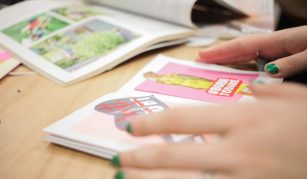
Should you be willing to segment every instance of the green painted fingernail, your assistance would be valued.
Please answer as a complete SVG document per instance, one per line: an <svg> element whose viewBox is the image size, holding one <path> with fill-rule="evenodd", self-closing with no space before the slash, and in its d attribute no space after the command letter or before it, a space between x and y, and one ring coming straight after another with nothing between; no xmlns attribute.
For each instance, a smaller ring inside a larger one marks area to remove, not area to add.
<svg viewBox="0 0 307 179"><path fill-rule="evenodd" d="M266 69L269 73L273 74L277 74L279 71L279 69L277 65L273 64L268 64L267 66L266 64Z"/></svg>
<svg viewBox="0 0 307 179"><path fill-rule="evenodd" d="M113 155L112 162L111 160L112 165L116 167L120 167L121 164L119 155L115 155L114 157Z"/></svg>
<svg viewBox="0 0 307 179"><path fill-rule="evenodd" d="M126 131L131 134L132 134L132 126L129 122L126 128Z"/></svg>
<svg viewBox="0 0 307 179"><path fill-rule="evenodd" d="M125 179L125 173L122 171L117 171L114 177L114 179Z"/></svg>

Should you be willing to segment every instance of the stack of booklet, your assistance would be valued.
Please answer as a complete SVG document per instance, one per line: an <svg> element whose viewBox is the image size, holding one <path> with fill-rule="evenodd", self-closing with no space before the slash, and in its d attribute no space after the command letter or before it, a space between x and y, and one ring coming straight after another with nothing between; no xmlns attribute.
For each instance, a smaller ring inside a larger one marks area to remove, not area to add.
<svg viewBox="0 0 307 179"><path fill-rule="evenodd" d="M0 44L17 55L23 64L51 79L63 85L68 85L88 78L108 70L142 52L157 48L186 42L187 38L195 34L197 30L196 22L204 27L209 23L216 23L229 22L229 27L241 28L242 24L234 24L233 19L244 19L255 16L240 9L240 0L211 0L207 1L199 0L155 0L151 1L137 0L64 0L30 0L0 10ZM251 3L258 7L266 7L267 3ZM263 26L266 32L272 30L270 26ZM217 32L216 27L210 32ZM264 0L269 3L274 0ZM271 9L272 5L266 8Z"/></svg>
<svg viewBox="0 0 307 179"><path fill-rule="evenodd" d="M47 140L54 143L108 159L119 152L129 150L143 146L160 144L172 142L192 141L197 142L206 142L207 136L200 135L196 136L184 135L153 136L143 137L133 137L124 131L131 116L142 115L163 111L170 108L175 108L183 106L202 105L213 105L232 102L246 102L254 100L249 87L249 83L256 80L266 84L275 83L281 83L282 79L274 79L269 77L263 72L244 71L216 65L212 65L175 59L160 55L147 65L116 93L106 95L100 98L44 129L47 134Z"/></svg>

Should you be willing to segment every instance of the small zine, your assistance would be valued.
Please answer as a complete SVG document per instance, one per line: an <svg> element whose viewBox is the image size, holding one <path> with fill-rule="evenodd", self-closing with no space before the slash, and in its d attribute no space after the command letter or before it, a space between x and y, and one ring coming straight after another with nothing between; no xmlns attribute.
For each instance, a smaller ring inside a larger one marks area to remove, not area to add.
<svg viewBox="0 0 307 179"><path fill-rule="evenodd" d="M200 143L214 141L214 137L206 135L168 135L160 136L156 135L144 137L134 137L127 133L125 130L129 121L134 116L147 115L153 113L158 113L173 108L181 108L185 106L195 106L218 105L225 103L249 102L253 102L254 98L249 89L249 84L251 80L260 80L264 83L268 84L275 83L281 83L283 79L273 79L262 72L244 71L216 65L206 64L184 60L180 60L165 56L159 55L148 64L129 81L117 92L103 96L44 129L47 134L46 140L57 144L104 158L110 159L119 152L130 150L145 146L155 145L178 142L196 142Z"/></svg>

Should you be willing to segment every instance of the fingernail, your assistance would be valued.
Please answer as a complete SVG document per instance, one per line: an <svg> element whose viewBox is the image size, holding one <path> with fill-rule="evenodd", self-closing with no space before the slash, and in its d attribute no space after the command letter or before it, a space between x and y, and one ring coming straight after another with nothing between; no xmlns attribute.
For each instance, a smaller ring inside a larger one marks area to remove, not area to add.
<svg viewBox="0 0 307 179"><path fill-rule="evenodd" d="M122 171L117 171L114 177L114 179L125 179L125 173Z"/></svg>
<svg viewBox="0 0 307 179"><path fill-rule="evenodd" d="M267 71L272 74L277 74L279 71L279 69L277 65L275 64L270 64L266 65L266 71Z"/></svg>
<svg viewBox="0 0 307 179"><path fill-rule="evenodd" d="M115 155L115 157L114 155L111 161L112 165L116 167L120 167L121 164L119 155Z"/></svg>
<svg viewBox="0 0 307 179"><path fill-rule="evenodd" d="M132 126L129 122L126 127L126 131L131 134L132 134Z"/></svg>

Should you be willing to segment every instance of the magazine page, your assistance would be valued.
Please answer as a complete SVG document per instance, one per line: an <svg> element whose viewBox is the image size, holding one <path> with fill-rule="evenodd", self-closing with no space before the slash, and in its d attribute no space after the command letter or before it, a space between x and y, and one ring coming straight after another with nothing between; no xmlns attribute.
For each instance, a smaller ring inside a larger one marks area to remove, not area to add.
<svg viewBox="0 0 307 179"><path fill-rule="evenodd" d="M266 33L271 32L275 30L276 20L276 10L274 0L252 0L248 1L244 0L223 0L234 7L239 8L249 16L247 18L229 21L225 23L221 24L208 25L208 24L199 25L199 29L198 36L201 37L209 37L226 38L226 39L230 38L234 38L246 35L258 33Z"/></svg>
<svg viewBox="0 0 307 179"><path fill-rule="evenodd" d="M192 21L198 26L203 23L208 24L217 24L230 21L236 19L240 19L245 18L248 16L239 8L235 8L229 4L222 0L218 0L204 1L198 0L195 4L193 8L192 15Z"/></svg>
<svg viewBox="0 0 307 179"><path fill-rule="evenodd" d="M234 7L241 8L243 12L249 15L249 18L241 21L245 22L243 21L250 21L251 26L253 24L258 27L269 29L274 29L275 26L274 21L275 13L274 9L275 1L273 0L252 0L248 1L242 0L223 0L225 1L229 4L230 4Z"/></svg>
<svg viewBox="0 0 307 179"><path fill-rule="evenodd" d="M259 29L259 32L267 32L271 32L275 30L276 22L276 18L275 20L276 15L275 6L274 0L252 0L248 2L244 0L224 0L231 4L235 7L245 7L241 9L245 12L245 13L249 15L249 18L243 19L239 21L242 26L242 30L245 26L249 26L254 27ZM247 31L248 29L244 30Z"/></svg>
<svg viewBox="0 0 307 179"><path fill-rule="evenodd" d="M199 22L212 23L217 23L223 21L228 21L234 19L246 17L246 15L240 8L236 8L230 4L222 0L203 1L201 0L155 0L151 1L133 0L88 0L86 1L98 3L112 7L139 14L165 21L193 28L197 26L194 25Z"/></svg>
<svg viewBox="0 0 307 179"><path fill-rule="evenodd" d="M35 0L20 3L4 9L0 11L0 43L5 47L17 55L23 63L38 72L64 85L70 84L95 75L112 68L122 62L136 55L155 44L160 42L181 39L189 36L193 33L190 29L159 21L142 17L127 13L117 11L99 6L92 6L76 1L44 0L46 1ZM16 17L16 12L21 15Z"/></svg>
<svg viewBox="0 0 307 179"><path fill-rule="evenodd" d="M159 55L148 64L118 91L122 93L127 93L130 91L142 92L146 94L153 94L159 97L162 96L169 101L175 101L184 104L209 104L214 103L216 104L232 102L242 102L249 101L254 99L249 88L249 84L253 81L257 81L263 83L281 83L282 79L275 79L268 76L263 72L247 71L234 69L217 65L200 63L198 62L184 60L180 60L165 56Z"/></svg>
<svg viewBox="0 0 307 179"><path fill-rule="evenodd" d="M191 142L205 142L205 136L177 135L169 135L159 136L155 135L143 137L134 137L130 135L125 131L127 124L131 117L138 115L145 115L151 113L161 112L170 108L180 107L179 106L154 95L150 95L138 93L110 94L102 97L69 115L61 120L43 130L48 133L47 140L51 142L99 156L107 158L111 158L116 153L129 150L143 146L162 144L162 143L190 141Z"/></svg>
<svg viewBox="0 0 307 179"><path fill-rule="evenodd" d="M128 0L130 1L124 0L87 0L98 3L106 5L124 10L131 12L136 13L155 18L187 26L192 27L194 26L192 22L191 17L193 7L197 0L153 0L149 1L139 0Z"/></svg>

